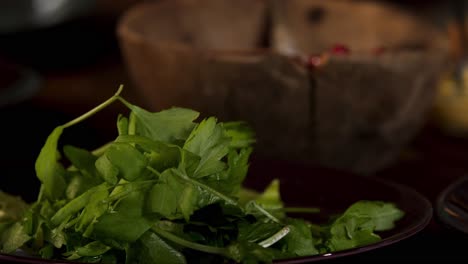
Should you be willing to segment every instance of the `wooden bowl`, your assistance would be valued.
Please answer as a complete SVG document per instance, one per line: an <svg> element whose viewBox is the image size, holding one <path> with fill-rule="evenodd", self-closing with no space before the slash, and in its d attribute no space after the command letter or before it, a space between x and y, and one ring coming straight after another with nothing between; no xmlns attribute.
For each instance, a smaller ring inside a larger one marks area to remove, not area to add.
<svg viewBox="0 0 468 264"><path fill-rule="evenodd" d="M424 123L435 94L435 81L445 60L443 41L429 41L443 38L437 30L418 18L387 4L358 1L305 1L295 0L279 2L258 0L229 1L225 0L174 0L138 4L123 15L118 25L117 32L128 69L146 107L151 110L159 110L174 106L189 107L199 111L205 116L214 114L222 120L247 120L257 132L256 153L262 156L271 156L315 162L327 166L368 174L391 164ZM328 62L311 70L304 61L311 54L324 53L333 42L352 43L350 55L328 53ZM325 14L321 23L309 18L318 5ZM346 29L337 29L339 18L348 30L354 30L357 34L331 34L335 29L338 33ZM385 47L386 52L377 54L372 47ZM366 21L370 24L366 30L358 30ZM351 11L345 17L339 16L347 10ZM412 30L399 30L402 25ZM395 19L401 22L386 23ZM377 16L380 22L374 21Z"/></svg>

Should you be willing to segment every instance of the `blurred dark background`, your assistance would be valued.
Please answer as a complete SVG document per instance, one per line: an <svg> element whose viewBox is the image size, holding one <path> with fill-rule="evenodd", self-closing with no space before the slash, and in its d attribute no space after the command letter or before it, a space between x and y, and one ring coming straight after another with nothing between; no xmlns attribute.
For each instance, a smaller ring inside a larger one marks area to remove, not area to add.
<svg viewBox="0 0 468 264"><path fill-rule="evenodd" d="M68 121L89 109L114 93L121 83L129 84L121 61L119 49L115 34L115 25L121 13L137 1L133 0L120 0L114 1L102 0L64 1L60 0L32 1L17 0L19 1L1 1L0 6L0 120L2 120L0 135L2 142L0 189L22 196L29 201L35 201L39 184L34 172L34 162L46 138L54 127ZM61 144L73 144L91 149L95 148L114 135L107 136L100 124L106 123L106 129L113 125L115 120L101 121L114 116L115 110L77 126L64 133ZM130 86L125 93L131 93Z"/></svg>

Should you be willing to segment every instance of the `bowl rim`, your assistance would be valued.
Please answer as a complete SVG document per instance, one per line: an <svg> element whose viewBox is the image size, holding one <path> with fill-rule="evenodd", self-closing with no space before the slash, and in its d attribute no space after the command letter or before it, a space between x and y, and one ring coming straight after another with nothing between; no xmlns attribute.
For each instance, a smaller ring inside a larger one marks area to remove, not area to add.
<svg viewBox="0 0 468 264"><path fill-rule="evenodd" d="M189 4L188 2L173 0L175 1L166 1L142 2L134 5L125 11L118 20L116 28L116 35L124 42L128 41L137 44L141 44L145 43L163 48L179 51L194 51L198 53L209 55L216 54L227 56L233 55L234 56L247 56L252 55L265 56L272 52L271 47L253 47L246 49L218 49L220 48L205 49L197 48L187 44L177 41L162 40L157 42L153 41L137 30L132 30L132 22L137 21L159 6L166 5L184 6ZM266 5L266 1L263 1Z"/></svg>

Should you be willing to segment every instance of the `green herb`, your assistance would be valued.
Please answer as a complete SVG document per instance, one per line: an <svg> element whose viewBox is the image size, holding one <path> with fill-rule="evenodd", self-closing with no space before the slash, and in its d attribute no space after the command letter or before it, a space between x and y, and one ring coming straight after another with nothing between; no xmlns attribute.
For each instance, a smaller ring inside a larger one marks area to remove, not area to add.
<svg viewBox="0 0 468 264"><path fill-rule="evenodd" d="M198 121L199 113L193 110L176 107L153 113L130 103L120 96L121 87L115 95L83 115L54 129L46 141L36 161L36 174L42 185L37 201L29 206L20 200L0 192L0 252L11 253L18 249L43 258L63 259L93 263L166 263L183 264L193 260L197 263L221 263L227 260L244 263L269 263L276 259L311 255L356 247L375 242L381 239L375 232L391 229L404 213L392 204L379 201L358 201L328 224L317 225L305 220L288 217L288 212L317 213L318 208L287 208L280 195L280 182L275 179L261 193L243 188L242 184L247 174L255 136L245 122L220 122L213 116ZM83 121L118 100L130 110L128 117L120 113L117 118L117 138L93 151L66 145L62 151L58 149L60 137L67 129ZM70 166L64 167L65 158Z"/></svg>
<svg viewBox="0 0 468 264"><path fill-rule="evenodd" d="M351 206L338 218L334 221L330 228L329 232L330 237L326 244L333 251L346 249L369 244L379 241L381 238L374 232L388 230L394 227L394 222L403 217L403 212L397 208L392 204L376 201L359 201Z"/></svg>
<svg viewBox="0 0 468 264"><path fill-rule="evenodd" d="M28 206L26 202L25 202L19 197L10 195L2 191L0 191L0 223L4 222L15 221L20 220L21 218Z"/></svg>

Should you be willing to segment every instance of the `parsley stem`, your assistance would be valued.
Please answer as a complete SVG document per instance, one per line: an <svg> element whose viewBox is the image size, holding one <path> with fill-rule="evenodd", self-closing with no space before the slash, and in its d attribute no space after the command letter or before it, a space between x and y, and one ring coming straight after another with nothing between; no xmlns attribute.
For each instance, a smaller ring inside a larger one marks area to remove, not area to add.
<svg viewBox="0 0 468 264"><path fill-rule="evenodd" d="M265 248L266 248L272 245L280 240L284 237L290 232L290 228L289 226L285 226L276 233L270 237L260 242L259 245Z"/></svg>
<svg viewBox="0 0 468 264"><path fill-rule="evenodd" d="M159 172L152 167L151 166L147 166L146 169L148 169L148 170L159 178L161 175Z"/></svg>
<svg viewBox="0 0 468 264"><path fill-rule="evenodd" d="M37 200L40 202L42 202L45 194L43 193L45 192L44 189L45 189L44 184L41 184Z"/></svg>
<svg viewBox="0 0 468 264"><path fill-rule="evenodd" d="M94 155L97 156L101 156L113 142L109 142L105 144L90 152Z"/></svg>
<svg viewBox="0 0 468 264"><path fill-rule="evenodd" d="M324 228L321 226L317 224L311 223L309 223L309 227L311 231L313 236L316 235L314 236L320 237L322 236L324 232Z"/></svg>
<svg viewBox="0 0 468 264"><path fill-rule="evenodd" d="M185 247L195 250L211 254L214 254L226 256L229 254L228 250L225 248L209 246L201 244L186 240L178 236L159 227L157 225L153 225L151 229L157 234L164 238L182 246Z"/></svg>
<svg viewBox="0 0 468 264"><path fill-rule="evenodd" d="M212 188L204 184L189 177L185 175L180 174L178 171L175 171L177 176L183 180L184 180L205 190L217 197L221 198L223 200L228 204L234 205L236 206L238 205L236 201L219 192Z"/></svg>
<svg viewBox="0 0 468 264"><path fill-rule="evenodd" d="M123 98L119 96L116 98L120 101L126 106L130 109L132 109L132 104L128 102L128 101ZM128 121L131 122L131 120Z"/></svg>
<svg viewBox="0 0 468 264"><path fill-rule="evenodd" d="M132 110L129 115L128 133L128 135L136 135L136 117L134 112Z"/></svg>
<svg viewBox="0 0 468 264"><path fill-rule="evenodd" d="M260 212L273 221L277 223L281 223L280 220L271 214L266 210L254 201L249 202Z"/></svg>
<svg viewBox="0 0 468 264"><path fill-rule="evenodd" d="M111 97L99 105L92 109L86 113L70 121L63 125L61 126L64 128L70 127L85 120L90 117L97 113L111 104L119 98L120 98L119 95L123 89L123 85L120 85L117 92Z"/></svg>

